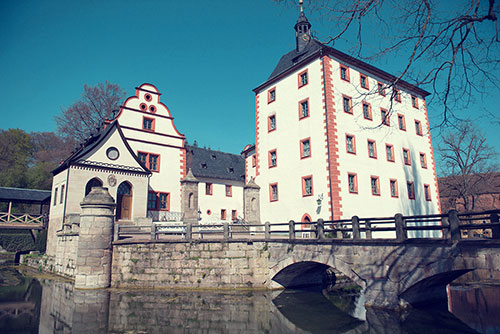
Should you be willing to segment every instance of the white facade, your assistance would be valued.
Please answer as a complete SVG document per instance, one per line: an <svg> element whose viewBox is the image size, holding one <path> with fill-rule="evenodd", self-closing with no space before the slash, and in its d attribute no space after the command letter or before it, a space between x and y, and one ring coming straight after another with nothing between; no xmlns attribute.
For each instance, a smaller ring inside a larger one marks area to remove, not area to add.
<svg viewBox="0 0 500 334"><path fill-rule="evenodd" d="M200 217L202 223L211 222L231 222L243 218L243 182L205 178L198 177L199 182L198 189L198 198Z"/></svg>

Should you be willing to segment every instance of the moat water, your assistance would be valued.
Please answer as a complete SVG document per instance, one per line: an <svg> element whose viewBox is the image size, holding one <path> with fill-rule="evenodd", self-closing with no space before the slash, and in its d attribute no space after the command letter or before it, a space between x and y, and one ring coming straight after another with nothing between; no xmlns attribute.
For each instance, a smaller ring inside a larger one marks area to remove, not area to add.
<svg viewBox="0 0 500 334"><path fill-rule="evenodd" d="M457 286L449 289L448 301L399 313L369 308L365 310L362 292L347 289L341 292L285 290L281 291L205 291L157 290L153 291L93 290L89 291L75 290L71 282L41 274L25 267L0 267L0 333L84 333L88 334L111 333L313 333L500 333L500 286Z"/></svg>

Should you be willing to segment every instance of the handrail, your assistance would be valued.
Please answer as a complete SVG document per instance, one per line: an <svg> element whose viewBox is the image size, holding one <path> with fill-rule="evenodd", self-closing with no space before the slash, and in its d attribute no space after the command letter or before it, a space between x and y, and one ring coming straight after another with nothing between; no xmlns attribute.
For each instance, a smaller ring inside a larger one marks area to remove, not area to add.
<svg viewBox="0 0 500 334"><path fill-rule="evenodd" d="M459 240L465 238L474 239L473 231L479 230L489 238L494 239L500 239L500 227L499 216L500 210L462 214L458 214L454 209L446 214L404 216L398 213L393 217L382 217L360 218L355 216L350 219L332 220L327 221L320 219L314 222L299 222L291 221L287 223L244 224L240 223L218 222L204 224L200 223L172 224L167 225L155 223L151 225L117 225L115 240L137 236L151 235L151 240L160 240L162 236L170 238L183 238L190 242L195 235L202 240L205 234L215 235L216 239L226 241L231 239L235 236L243 236L247 239L261 239L264 234L264 241L281 240L287 237L290 241L299 240L335 241L341 239L349 239L362 242L373 239L394 239L400 242L410 239L422 238L420 235L429 235L425 238ZM476 224L471 223L474 219L488 222ZM382 232L392 232L389 236ZM217 239L217 235L222 237ZM241 230L242 225L245 229Z"/></svg>

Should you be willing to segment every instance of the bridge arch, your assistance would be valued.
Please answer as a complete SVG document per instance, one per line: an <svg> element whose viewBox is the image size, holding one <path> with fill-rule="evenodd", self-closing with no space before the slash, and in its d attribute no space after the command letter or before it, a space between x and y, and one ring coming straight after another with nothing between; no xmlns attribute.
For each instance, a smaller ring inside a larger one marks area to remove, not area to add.
<svg viewBox="0 0 500 334"><path fill-rule="evenodd" d="M269 276L274 283L286 288L287 287L298 287L307 285L309 281L321 282L321 276L328 268L332 268L338 271L343 275L347 277L362 288L366 288L366 283L358 276L353 272L348 264L335 258L335 257L330 254L323 256L314 256L314 252L306 256L302 256L299 261L293 257L288 257L279 262L270 269Z"/></svg>

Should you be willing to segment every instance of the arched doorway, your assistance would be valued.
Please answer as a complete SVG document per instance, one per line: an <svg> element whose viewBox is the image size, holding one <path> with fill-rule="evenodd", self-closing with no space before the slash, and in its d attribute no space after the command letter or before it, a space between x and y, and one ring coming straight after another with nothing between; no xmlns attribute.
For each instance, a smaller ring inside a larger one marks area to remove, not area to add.
<svg viewBox="0 0 500 334"><path fill-rule="evenodd" d="M103 182L98 178L95 177L88 181L85 188L85 196L87 196L90 192L93 186L94 187L101 187L103 186Z"/></svg>
<svg viewBox="0 0 500 334"><path fill-rule="evenodd" d="M120 184L117 191L117 197L116 216L117 220L131 220L132 200L132 187L130 183L125 181Z"/></svg>
<svg viewBox="0 0 500 334"><path fill-rule="evenodd" d="M301 221L304 224L301 224L302 236L304 238L310 238L311 236L310 232L309 232L311 227L310 222L311 224L311 218L307 213L303 215Z"/></svg>

